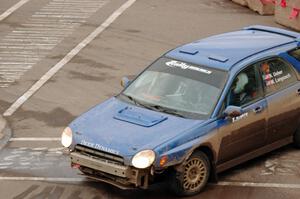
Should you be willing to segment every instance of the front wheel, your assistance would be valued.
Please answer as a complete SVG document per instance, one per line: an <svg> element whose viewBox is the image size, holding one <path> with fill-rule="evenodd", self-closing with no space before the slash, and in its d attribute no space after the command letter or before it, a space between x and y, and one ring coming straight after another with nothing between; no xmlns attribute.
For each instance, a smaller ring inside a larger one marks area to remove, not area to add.
<svg viewBox="0 0 300 199"><path fill-rule="evenodd" d="M205 186L206 185L209 178L211 167L209 159L206 154L200 151L196 151L183 163L182 167L182 171L174 171L172 174L170 181L170 185L171 191L180 196L189 196L197 194L202 191Z"/></svg>

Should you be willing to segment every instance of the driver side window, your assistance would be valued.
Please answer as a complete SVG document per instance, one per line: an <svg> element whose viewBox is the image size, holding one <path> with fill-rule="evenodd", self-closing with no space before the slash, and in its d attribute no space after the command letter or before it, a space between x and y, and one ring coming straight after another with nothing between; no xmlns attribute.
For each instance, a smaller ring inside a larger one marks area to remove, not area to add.
<svg viewBox="0 0 300 199"><path fill-rule="evenodd" d="M241 107L245 106L259 99L263 96L263 91L261 82L258 71L256 65L253 65L248 67L239 73L235 78L231 86L226 98L225 103L225 107L229 106L230 105Z"/></svg>

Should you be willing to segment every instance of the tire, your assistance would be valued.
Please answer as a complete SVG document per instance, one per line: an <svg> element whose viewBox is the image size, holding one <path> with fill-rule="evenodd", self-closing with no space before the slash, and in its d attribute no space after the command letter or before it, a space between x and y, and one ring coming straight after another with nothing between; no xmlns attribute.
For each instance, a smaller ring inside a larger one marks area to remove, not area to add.
<svg viewBox="0 0 300 199"><path fill-rule="evenodd" d="M179 196L190 196L195 195L199 193L203 190L206 185L208 181L211 169L211 165L209 159L206 154L200 151L196 151L183 163L182 167L182 171L174 171L171 175L170 182L170 188L172 192Z"/></svg>
<svg viewBox="0 0 300 199"><path fill-rule="evenodd" d="M300 128L297 128L299 129L295 132L294 137L294 143L295 147L299 148L300 150Z"/></svg>

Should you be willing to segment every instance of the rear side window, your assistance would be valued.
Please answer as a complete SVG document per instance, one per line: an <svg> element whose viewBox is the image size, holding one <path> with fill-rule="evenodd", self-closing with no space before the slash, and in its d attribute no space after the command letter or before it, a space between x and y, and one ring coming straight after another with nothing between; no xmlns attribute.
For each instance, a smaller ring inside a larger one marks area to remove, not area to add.
<svg viewBox="0 0 300 199"><path fill-rule="evenodd" d="M295 58L299 61L300 61L300 49L295 49L297 50L294 50L290 52L288 53Z"/></svg>
<svg viewBox="0 0 300 199"><path fill-rule="evenodd" d="M296 81L297 81L296 75L290 65L286 62L278 58L274 58L276 59L270 59L259 63L259 66L266 91L268 93L276 92L278 90L285 88L289 85Z"/></svg>

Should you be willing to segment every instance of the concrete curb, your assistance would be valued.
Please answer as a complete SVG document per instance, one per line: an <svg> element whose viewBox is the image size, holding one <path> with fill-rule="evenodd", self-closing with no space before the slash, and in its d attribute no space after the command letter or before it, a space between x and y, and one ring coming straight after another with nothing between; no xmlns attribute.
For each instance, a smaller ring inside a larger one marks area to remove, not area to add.
<svg viewBox="0 0 300 199"><path fill-rule="evenodd" d="M6 120L0 115L0 150L5 146L11 137L11 132L10 128L9 128Z"/></svg>

